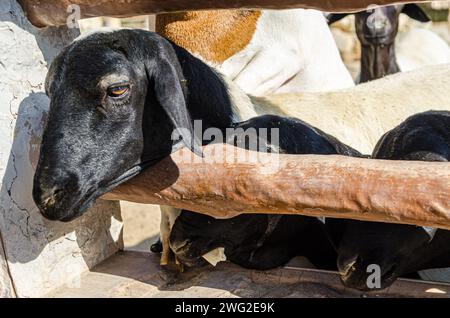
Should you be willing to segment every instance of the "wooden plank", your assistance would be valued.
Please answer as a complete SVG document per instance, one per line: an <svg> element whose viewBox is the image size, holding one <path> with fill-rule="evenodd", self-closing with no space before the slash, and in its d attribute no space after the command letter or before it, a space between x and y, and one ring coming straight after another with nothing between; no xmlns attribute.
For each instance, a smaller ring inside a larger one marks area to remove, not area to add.
<svg viewBox="0 0 450 318"><path fill-rule="evenodd" d="M424 2L417 0L218 0L107 0L17 0L23 7L30 21L36 26L40 26L61 25L65 24L70 13L69 5L78 5L80 8L81 18L85 18L101 16L122 17L127 17L147 14L194 10L223 9L276 9L309 8L317 9L326 11L343 12L357 11L365 9L369 6L378 5L385 5L399 3Z"/></svg>
<svg viewBox="0 0 450 318"><path fill-rule="evenodd" d="M450 285L420 281L400 279L387 289L367 293L349 289L343 286L337 273L312 269L307 269L288 267L265 271L247 270L227 262L221 263L215 268L210 266L202 269L191 269L177 276L172 276L162 271L159 266L159 259L157 255L135 252L125 252L117 254L83 275L78 285L70 286L64 286L48 295L50 297L170 297L174 298L191 297L219 298L242 297L383 297L443 297L448 298L450 294Z"/></svg>
<svg viewBox="0 0 450 318"><path fill-rule="evenodd" d="M295 214L410 224L450 229L450 163L373 160L340 156L284 155L268 153L252 152L222 144L204 146L205 159L194 156L187 148L181 150L102 197L111 200L122 200L142 203L166 205L198 212L221 218L231 217L244 213Z"/></svg>
<svg viewBox="0 0 450 318"><path fill-rule="evenodd" d="M312 284L325 285L340 293L345 294L362 297L401 297L424 298L446 298L450 297L450 284L437 282L432 282L400 278L391 286L383 290L376 290L368 292L362 292L348 288L343 285L337 272L301 268L285 267L286 268L277 269L265 272L260 272L256 271L252 272L252 280L256 282L261 282L279 284L307 283Z"/></svg>

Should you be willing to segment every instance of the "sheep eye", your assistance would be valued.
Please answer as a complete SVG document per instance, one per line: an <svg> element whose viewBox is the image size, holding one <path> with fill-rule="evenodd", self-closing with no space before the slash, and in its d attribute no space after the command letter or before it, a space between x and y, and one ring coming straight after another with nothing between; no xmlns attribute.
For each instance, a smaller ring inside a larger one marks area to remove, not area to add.
<svg viewBox="0 0 450 318"><path fill-rule="evenodd" d="M130 90L130 85L126 84L127 85L123 85L113 86L109 87L107 91L108 96L114 98L120 98L126 96Z"/></svg>

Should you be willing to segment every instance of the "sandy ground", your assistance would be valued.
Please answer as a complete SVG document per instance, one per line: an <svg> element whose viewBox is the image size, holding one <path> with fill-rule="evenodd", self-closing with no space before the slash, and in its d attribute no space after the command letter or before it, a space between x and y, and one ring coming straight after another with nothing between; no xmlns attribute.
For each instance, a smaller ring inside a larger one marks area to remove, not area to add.
<svg viewBox="0 0 450 318"><path fill-rule="evenodd" d="M122 215L124 223L124 242L126 250L135 251L149 252L150 246L159 236L160 216L160 211L159 206L138 204L126 202L121 202Z"/></svg>

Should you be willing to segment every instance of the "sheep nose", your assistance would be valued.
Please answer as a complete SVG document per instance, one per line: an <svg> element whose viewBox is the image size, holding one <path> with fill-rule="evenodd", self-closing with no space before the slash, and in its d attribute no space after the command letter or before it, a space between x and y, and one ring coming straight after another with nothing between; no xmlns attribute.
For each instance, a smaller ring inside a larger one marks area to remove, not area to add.
<svg viewBox="0 0 450 318"><path fill-rule="evenodd" d="M385 34L389 28L390 28L391 24L388 18L384 15L380 13L376 12L375 11L372 15L367 18L366 24L368 28L371 32L373 37L374 36L381 35L381 36L385 35Z"/></svg>
<svg viewBox="0 0 450 318"><path fill-rule="evenodd" d="M374 30L378 33L384 30L386 27L388 23L389 22L385 19L375 19L371 22L373 23L368 26L370 26L372 30Z"/></svg>
<svg viewBox="0 0 450 318"><path fill-rule="evenodd" d="M353 255L346 257L339 257L338 260L338 267L339 273L341 277L345 277L349 275L351 272L355 271L355 264L360 260L359 255L355 254L357 255Z"/></svg>
<svg viewBox="0 0 450 318"><path fill-rule="evenodd" d="M34 196L35 202L40 208L49 208L54 207L59 198L63 195L63 191L62 187L56 186L57 185L50 187L36 187L34 192Z"/></svg>
<svg viewBox="0 0 450 318"><path fill-rule="evenodd" d="M53 206L57 200L57 198L61 195L63 191L62 188L56 187L54 187L46 193L44 195L42 198L42 202L46 204L44 205L48 205Z"/></svg>

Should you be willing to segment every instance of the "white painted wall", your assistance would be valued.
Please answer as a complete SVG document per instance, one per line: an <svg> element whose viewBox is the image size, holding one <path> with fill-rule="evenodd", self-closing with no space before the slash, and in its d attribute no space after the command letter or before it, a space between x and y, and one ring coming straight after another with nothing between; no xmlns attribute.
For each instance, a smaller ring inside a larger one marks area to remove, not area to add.
<svg viewBox="0 0 450 318"><path fill-rule="evenodd" d="M12 295L8 282L8 269L18 297L31 297L40 296L65 283L77 284L76 278L82 272L110 256L122 247L122 223L118 202L99 202L83 217L69 224L47 221L38 212L31 195L34 170L38 157L40 140L44 125L49 102L44 92L44 81L48 66L64 45L70 43L79 33L77 29L71 30L64 27L38 30L29 24L16 0L1 0L0 5L0 185L0 231L8 268L6 270L4 258L0 244L0 295Z"/></svg>
<svg viewBox="0 0 450 318"><path fill-rule="evenodd" d="M0 298L14 297L15 295L10 275L9 274L3 247L3 242L1 236L0 237Z"/></svg>

